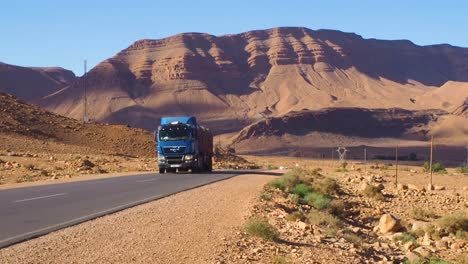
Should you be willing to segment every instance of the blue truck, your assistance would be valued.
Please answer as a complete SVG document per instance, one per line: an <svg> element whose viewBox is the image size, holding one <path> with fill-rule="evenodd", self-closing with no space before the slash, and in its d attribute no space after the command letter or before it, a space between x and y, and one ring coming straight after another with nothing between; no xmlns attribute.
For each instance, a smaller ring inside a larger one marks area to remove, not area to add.
<svg viewBox="0 0 468 264"><path fill-rule="evenodd" d="M185 117L162 117L160 124L155 134L155 138L157 142L158 164L160 174L161 173L169 172L173 173L179 171L188 171L195 172L212 171L213 143L213 137L210 130L198 124L195 116L187 116Z"/></svg>

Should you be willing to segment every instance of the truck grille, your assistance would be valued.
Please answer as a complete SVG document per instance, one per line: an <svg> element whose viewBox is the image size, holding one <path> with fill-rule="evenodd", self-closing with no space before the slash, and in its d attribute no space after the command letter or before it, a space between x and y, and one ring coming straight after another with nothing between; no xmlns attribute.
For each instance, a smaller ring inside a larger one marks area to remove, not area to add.
<svg viewBox="0 0 468 264"><path fill-rule="evenodd" d="M172 147L164 147L163 149L165 154L181 154L185 153L186 147L181 147L176 146Z"/></svg>
<svg viewBox="0 0 468 264"><path fill-rule="evenodd" d="M170 157L166 157L168 164L181 164L183 161L183 156L168 156Z"/></svg>

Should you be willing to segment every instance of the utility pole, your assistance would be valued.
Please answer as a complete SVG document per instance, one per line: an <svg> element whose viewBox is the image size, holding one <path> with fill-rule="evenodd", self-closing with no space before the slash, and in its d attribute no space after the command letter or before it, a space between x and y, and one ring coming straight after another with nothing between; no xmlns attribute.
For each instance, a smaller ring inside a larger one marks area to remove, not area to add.
<svg viewBox="0 0 468 264"><path fill-rule="evenodd" d="M84 60L84 79L83 83L84 91L84 111L83 122L86 123L88 122L87 111L87 62L88 61Z"/></svg>
<svg viewBox="0 0 468 264"><path fill-rule="evenodd" d="M466 147L467 154L466 152L466 158L465 167L468 167L468 144Z"/></svg>
<svg viewBox="0 0 468 264"><path fill-rule="evenodd" d="M429 166L430 174L430 184L432 187L433 179L432 181L433 175L432 167L433 159L433 136L431 136L430 153L430 162Z"/></svg>
<svg viewBox="0 0 468 264"><path fill-rule="evenodd" d="M395 170L395 186L398 186L398 144L396 145L395 158L396 163Z"/></svg>
<svg viewBox="0 0 468 264"><path fill-rule="evenodd" d="M367 174L367 151L365 146L364 149L364 173Z"/></svg>

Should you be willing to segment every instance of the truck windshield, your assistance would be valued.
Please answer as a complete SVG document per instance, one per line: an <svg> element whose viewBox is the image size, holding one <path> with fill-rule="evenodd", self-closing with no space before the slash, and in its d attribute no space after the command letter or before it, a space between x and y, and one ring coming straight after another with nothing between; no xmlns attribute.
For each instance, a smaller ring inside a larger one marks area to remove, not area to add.
<svg viewBox="0 0 468 264"><path fill-rule="evenodd" d="M162 141L169 141L184 140L188 140L190 137L192 129L188 126L186 125L181 124L177 125L168 125L162 126L160 130L159 131L159 139Z"/></svg>

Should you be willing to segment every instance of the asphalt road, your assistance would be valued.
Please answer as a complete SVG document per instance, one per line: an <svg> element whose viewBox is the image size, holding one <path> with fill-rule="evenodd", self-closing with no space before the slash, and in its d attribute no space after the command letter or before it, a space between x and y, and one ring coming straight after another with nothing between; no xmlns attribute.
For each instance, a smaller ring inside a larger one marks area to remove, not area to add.
<svg viewBox="0 0 468 264"><path fill-rule="evenodd" d="M73 225L127 208L154 200L176 193L242 174L243 173L230 171L205 174L155 174L137 175L55 184L4 190L0 190L0 248L8 246L32 238L37 237L62 228Z"/></svg>

